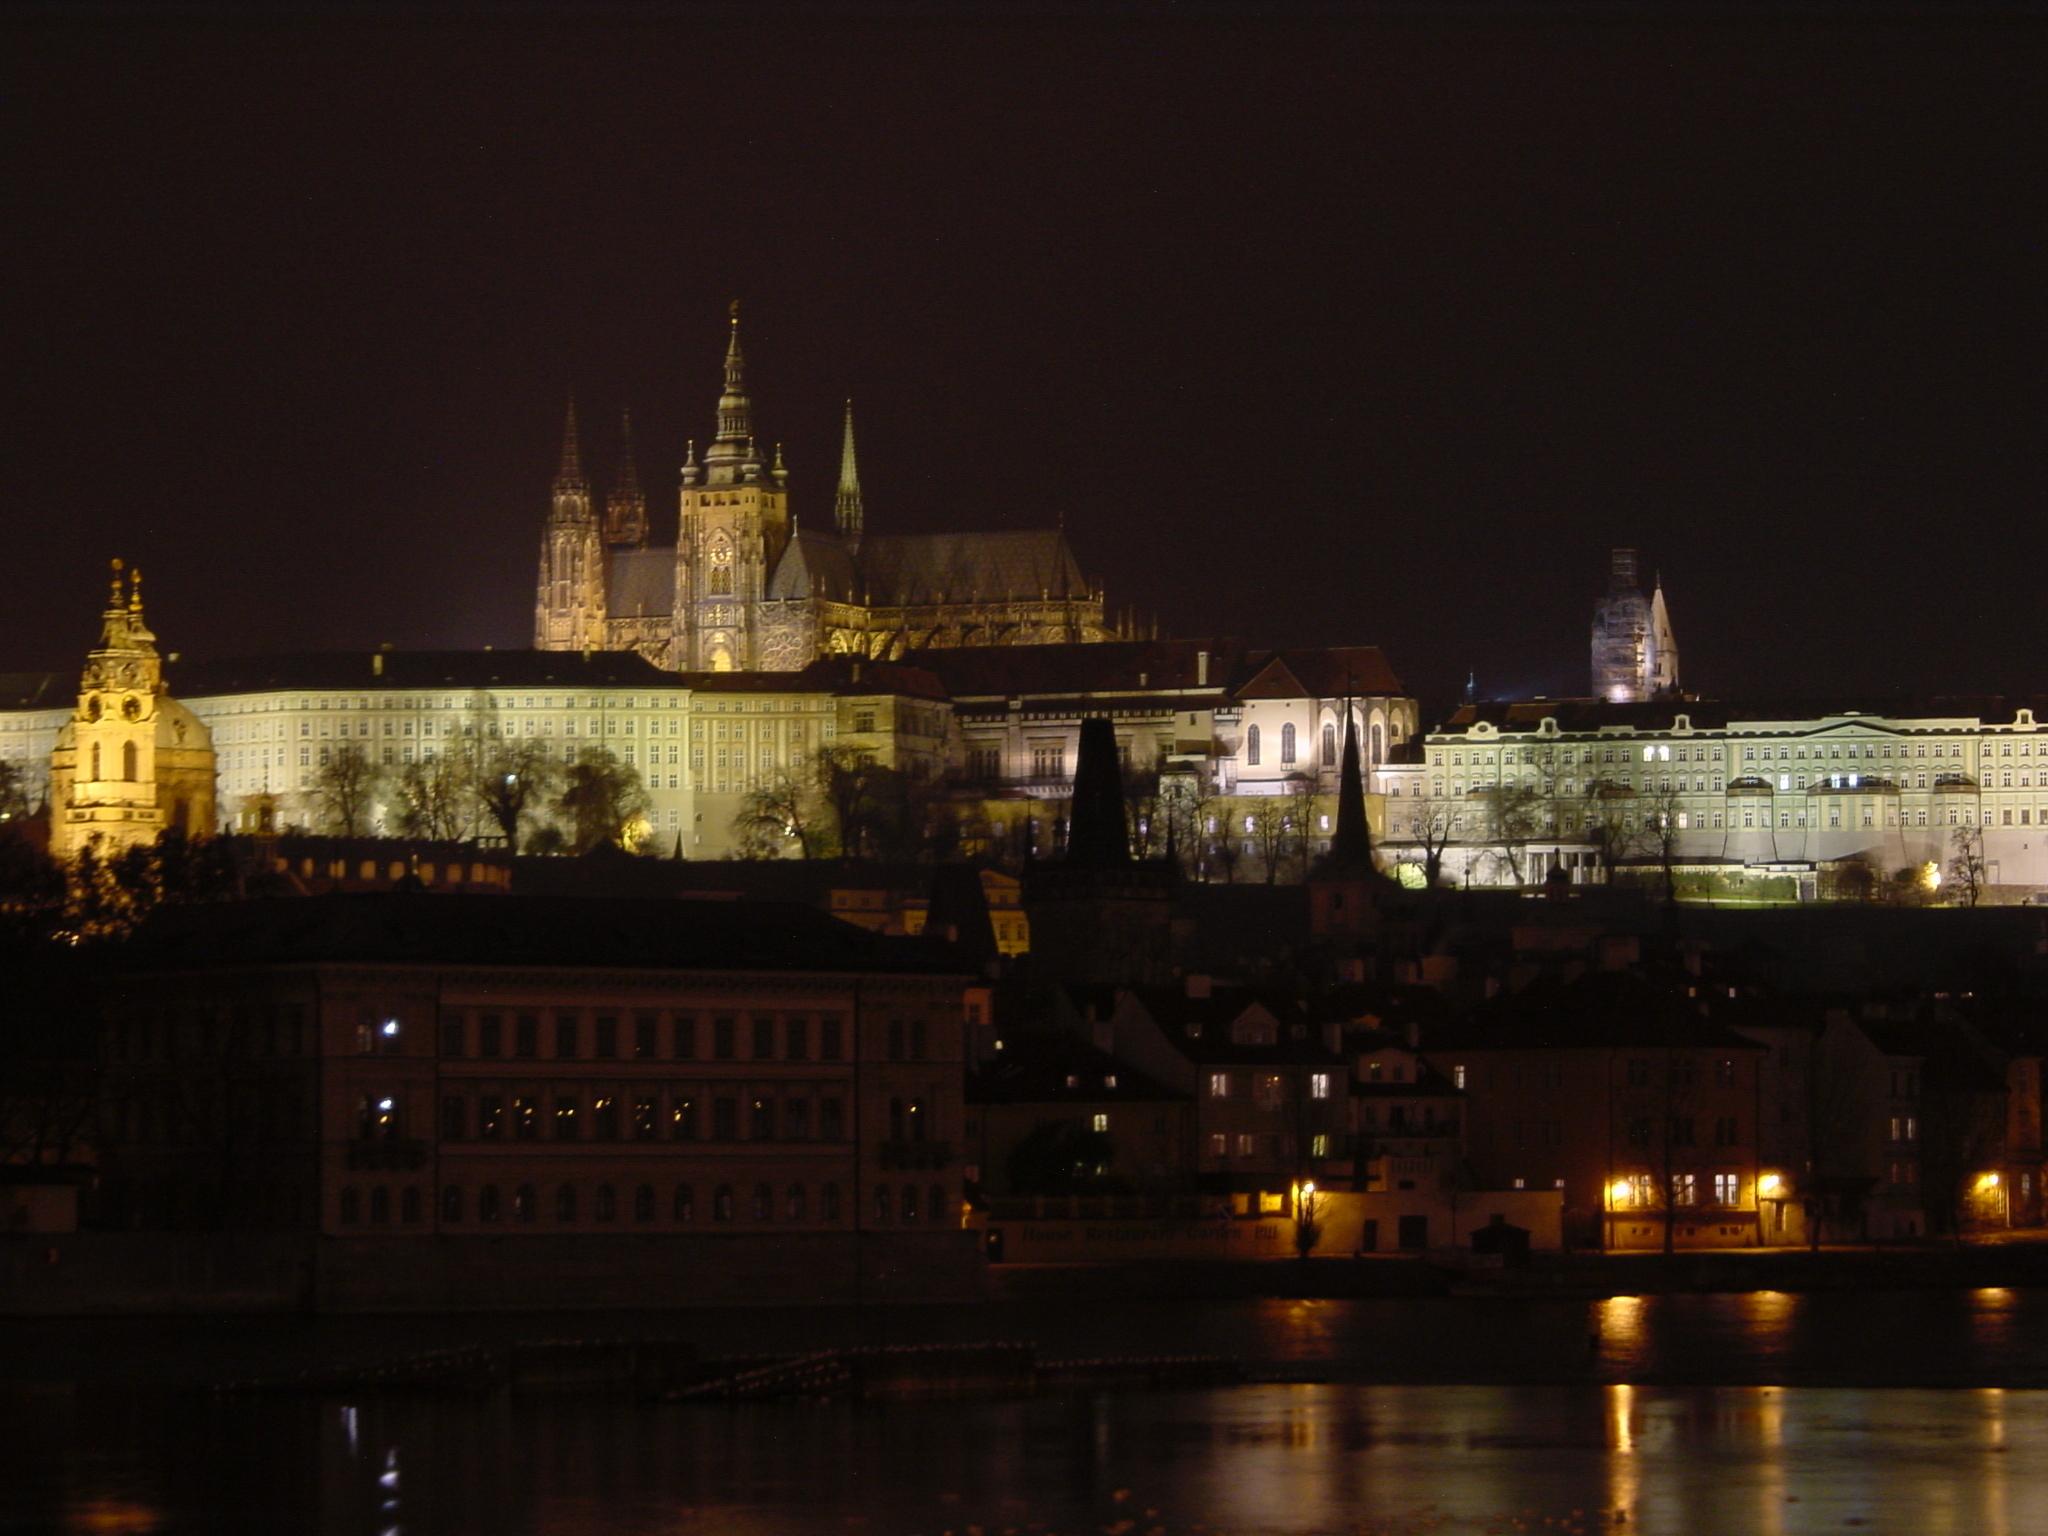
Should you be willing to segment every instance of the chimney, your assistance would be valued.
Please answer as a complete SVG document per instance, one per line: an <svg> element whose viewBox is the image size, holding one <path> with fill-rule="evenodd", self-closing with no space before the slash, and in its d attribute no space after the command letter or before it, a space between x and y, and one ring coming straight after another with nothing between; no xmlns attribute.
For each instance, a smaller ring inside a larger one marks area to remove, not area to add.
<svg viewBox="0 0 2048 1536"><path fill-rule="evenodd" d="M1197 651L1197 675L1196 682L1198 687L1206 687L1208 682L1209 652L1205 650Z"/></svg>
<svg viewBox="0 0 2048 1536"><path fill-rule="evenodd" d="M381 652L373 654L372 661L373 676L379 677L383 676L384 668L384 658Z"/></svg>

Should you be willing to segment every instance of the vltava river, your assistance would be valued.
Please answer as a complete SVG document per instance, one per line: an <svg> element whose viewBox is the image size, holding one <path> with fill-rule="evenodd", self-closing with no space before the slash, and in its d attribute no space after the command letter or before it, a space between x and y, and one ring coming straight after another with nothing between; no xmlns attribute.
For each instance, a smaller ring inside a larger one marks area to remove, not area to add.
<svg viewBox="0 0 2048 1536"><path fill-rule="evenodd" d="M1795 1533L1852 1531L2022 1536L2048 1530L2048 1292L1979 1291L1509 1303L1477 1298L1086 1309L1063 1318L996 1307L869 1315L695 1314L663 1319L670 1334L706 1329L705 1348L824 1343L818 1334L885 1325L899 1343L930 1337L1038 1338L1047 1356L1156 1351L1155 1329L1174 1324L1178 1344L1326 1377L1325 1381L996 1403L641 1405L600 1397L219 1397L176 1384L200 1360L276 1353L292 1328L307 1351L336 1359L371 1350L377 1323L112 1325L4 1325L0 1366L0 1530L34 1532L276 1532L619 1536L924 1536L1026 1533L1374 1533L1485 1532ZM530 1319L393 1321L408 1345L438 1330L543 1337Z"/></svg>

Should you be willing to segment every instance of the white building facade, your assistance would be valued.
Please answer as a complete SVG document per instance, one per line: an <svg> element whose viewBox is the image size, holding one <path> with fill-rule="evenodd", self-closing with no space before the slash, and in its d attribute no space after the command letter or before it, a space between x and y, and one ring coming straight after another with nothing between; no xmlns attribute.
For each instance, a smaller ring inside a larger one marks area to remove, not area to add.
<svg viewBox="0 0 2048 1536"><path fill-rule="evenodd" d="M1825 872L1856 862L1889 879L1909 870L1945 873L1955 857L1959 833L1971 831L1990 899L2015 900L2048 889L2048 734L2038 722L2042 701L1944 701L1938 710L1802 712L1749 709L1704 701L1617 705L1582 699L1470 705L1425 738L1419 760L1388 767L1388 842L1396 862L1419 864L1432 837L1443 837L1443 872L1462 884L1535 884L1560 866L1579 879L1598 879L1617 849L1626 863L1667 862L1703 873L1742 871L1781 878L1801 897L1821 894Z"/></svg>

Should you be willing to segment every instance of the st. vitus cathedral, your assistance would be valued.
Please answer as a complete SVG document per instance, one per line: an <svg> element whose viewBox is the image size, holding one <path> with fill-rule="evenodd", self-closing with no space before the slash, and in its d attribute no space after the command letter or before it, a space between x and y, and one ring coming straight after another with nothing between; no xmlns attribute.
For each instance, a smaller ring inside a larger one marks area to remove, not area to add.
<svg viewBox="0 0 2048 1536"><path fill-rule="evenodd" d="M793 517L780 448L770 461L755 446L735 313L725 361L716 433L699 463L693 442L681 473L679 530L674 546L651 544L646 503L626 444L601 520L584 474L573 405L541 550L534 645L543 650L632 651L675 671L793 671L832 653L887 659L910 649L1100 641L1123 638L1104 622L1102 594L1084 578L1061 530L868 536L864 529L850 406L831 527Z"/></svg>

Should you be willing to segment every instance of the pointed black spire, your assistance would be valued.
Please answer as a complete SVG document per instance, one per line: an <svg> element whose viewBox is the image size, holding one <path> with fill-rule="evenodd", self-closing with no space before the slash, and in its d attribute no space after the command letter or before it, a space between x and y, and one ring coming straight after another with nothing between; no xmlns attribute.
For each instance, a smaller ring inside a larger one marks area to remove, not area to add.
<svg viewBox="0 0 2048 1536"><path fill-rule="evenodd" d="M1326 862L1329 870L1371 869L1373 865L1369 824L1366 813L1359 747L1355 720L1347 704L1345 733L1340 768L1336 824Z"/></svg>
<svg viewBox="0 0 2048 1536"><path fill-rule="evenodd" d="M1107 869L1131 863L1120 763L1112 721L1101 716L1081 720L1068 842L1065 863L1070 868Z"/></svg>

